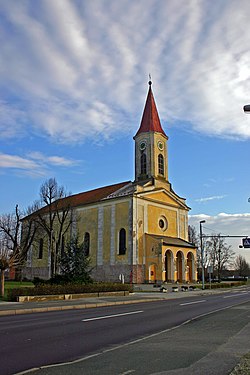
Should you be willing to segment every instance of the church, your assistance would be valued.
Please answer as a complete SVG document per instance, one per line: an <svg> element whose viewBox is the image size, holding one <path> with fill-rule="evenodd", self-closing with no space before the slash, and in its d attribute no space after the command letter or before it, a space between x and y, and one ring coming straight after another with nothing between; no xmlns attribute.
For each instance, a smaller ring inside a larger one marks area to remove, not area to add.
<svg viewBox="0 0 250 375"><path fill-rule="evenodd" d="M148 93L140 125L138 130L134 137L135 147L135 180L122 182L69 196L63 199L72 209L77 220L74 224L73 232L78 233L80 239L84 240L93 267L92 276L95 281L118 281L122 278L125 282L138 283L173 282L191 282L197 280L196 257L196 247L188 242L188 213L189 209L184 198L179 197L173 190L168 178L168 137L162 127L153 94L151 81L149 81ZM23 275L30 278L37 276L43 278L49 278L49 254L48 249L41 254L37 246L32 246Z"/></svg>

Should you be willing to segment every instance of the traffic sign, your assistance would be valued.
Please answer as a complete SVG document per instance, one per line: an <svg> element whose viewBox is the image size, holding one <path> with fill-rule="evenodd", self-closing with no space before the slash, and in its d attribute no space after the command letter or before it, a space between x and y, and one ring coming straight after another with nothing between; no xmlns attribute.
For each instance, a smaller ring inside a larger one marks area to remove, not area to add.
<svg viewBox="0 0 250 375"><path fill-rule="evenodd" d="M250 248L250 238L243 238L242 241L243 247L246 248Z"/></svg>
<svg viewBox="0 0 250 375"><path fill-rule="evenodd" d="M207 272L210 274L214 273L213 272L213 266L211 265L210 264L207 268Z"/></svg>

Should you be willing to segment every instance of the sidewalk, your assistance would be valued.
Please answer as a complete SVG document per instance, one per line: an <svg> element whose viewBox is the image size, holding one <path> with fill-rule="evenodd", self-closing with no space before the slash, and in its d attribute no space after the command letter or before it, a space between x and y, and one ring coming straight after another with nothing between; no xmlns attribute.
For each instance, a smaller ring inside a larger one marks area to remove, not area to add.
<svg viewBox="0 0 250 375"><path fill-rule="evenodd" d="M172 292L172 286L170 285L166 293L160 292L160 288L154 288L153 285L140 285L135 287L135 292L127 296L119 296L92 298L84 298L72 300L43 301L41 302L0 302L0 316L13 315L32 313L78 309L93 308L97 307L137 303L142 302L149 302L157 300L173 299L177 298L186 297L204 296L204 295L221 293L230 291L233 289L226 288L226 289L202 290L198 288L192 291L181 291L181 285L178 292Z"/></svg>

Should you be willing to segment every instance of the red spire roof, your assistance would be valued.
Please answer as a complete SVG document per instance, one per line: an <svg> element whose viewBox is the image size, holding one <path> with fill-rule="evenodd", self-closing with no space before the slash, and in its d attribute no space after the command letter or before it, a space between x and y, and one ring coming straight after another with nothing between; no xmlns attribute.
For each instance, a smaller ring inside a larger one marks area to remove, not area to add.
<svg viewBox="0 0 250 375"><path fill-rule="evenodd" d="M152 82L150 80L149 83L149 89L143 114L139 130L137 131L136 136L141 133L148 132L156 132L161 133L165 136L167 137L161 125L158 113L154 99L153 93L151 87Z"/></svg>

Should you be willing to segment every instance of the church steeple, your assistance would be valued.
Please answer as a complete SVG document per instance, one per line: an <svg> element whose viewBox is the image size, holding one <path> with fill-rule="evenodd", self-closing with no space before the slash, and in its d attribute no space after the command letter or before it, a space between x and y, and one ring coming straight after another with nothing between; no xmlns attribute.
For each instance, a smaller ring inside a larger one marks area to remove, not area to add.
<svg viewBox="0 0 250 375"><path fill-rule="evenodd" d="M168 181L167 142L168 138L163 129L160 121L152 90L151 86L152 84L150 79L148 93L139 129L134 137L135 143L135 181L144 180L154 178Z"/></svg>
<svg viewBox="0 0 250 375"><path fill-rule="evenodd" d="M151 79L148 83L149 83L149 88L147 97L141 122L140 127L137 132L136 136L141 133L154 132L162 133L165 137L166 135L162 128L158 113L153 94L151 87L152 83Z"/></svg>

